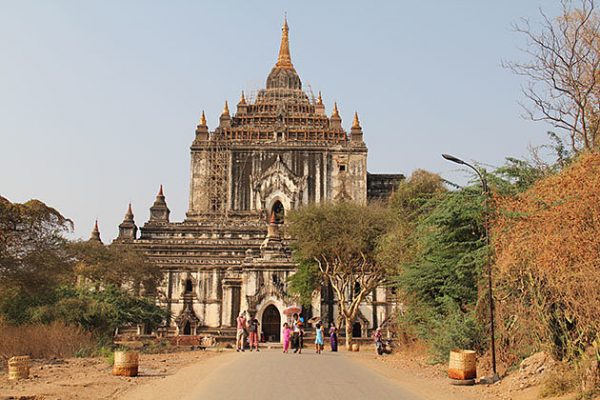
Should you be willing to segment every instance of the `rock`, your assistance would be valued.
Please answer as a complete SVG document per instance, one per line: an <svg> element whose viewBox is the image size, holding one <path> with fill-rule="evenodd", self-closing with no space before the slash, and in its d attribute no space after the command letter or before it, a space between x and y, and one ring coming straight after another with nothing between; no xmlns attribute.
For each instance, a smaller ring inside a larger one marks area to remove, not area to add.
<svg viewBox="0 0 600 400"><path fill-rule="evenodd" d="M517 379L518 383L518 387L520 390L539 384L541 381L541 377L550 369L556 365L556 361L553 360L551 356L544 352L538 352L523 360L520 364Z"/></svg>

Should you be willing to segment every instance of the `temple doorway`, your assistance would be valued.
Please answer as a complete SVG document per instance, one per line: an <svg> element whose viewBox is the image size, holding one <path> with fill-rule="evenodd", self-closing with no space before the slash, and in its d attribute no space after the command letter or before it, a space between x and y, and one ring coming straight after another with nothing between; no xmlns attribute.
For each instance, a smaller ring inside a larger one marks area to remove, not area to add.
<svg viewBox="0 0 600 400"><path fill-rule="evenodd" d="M281 321L281 317L279 311L275 306L271 304L264 311L262 315L262 331L266 340L272 342L280 342Z"/></svg>
<svg viewBox="0 0 600 400"><path fill-rule="evenodd" d="M191 335L191 325L189 321L186 321L184 326L183 329L183 335Z"/></svg>
<svg viewBox="0 0 600 400"><path fill-rule="evenodd" d="M285 209L282 203L278 200L273 204L272 211L276 224L283 224L284 222L285 213Z"/></svg>

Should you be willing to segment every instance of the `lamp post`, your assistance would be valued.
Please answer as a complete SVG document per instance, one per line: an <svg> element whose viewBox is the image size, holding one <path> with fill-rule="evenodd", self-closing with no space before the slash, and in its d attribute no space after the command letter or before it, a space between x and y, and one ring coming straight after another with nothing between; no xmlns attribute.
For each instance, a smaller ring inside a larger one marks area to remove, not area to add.
<svg viewBox="0 0 600 400"><path fill-rule="evenodd" d="M486 178L482 175L480 171L472 165L454 156L447 154L442 154L442 157L447 160L462 165L464 165L473 170L477 175L481 181L483 190L484 198L484 223L485 241L488 248L487 264L488 280L489 307L490 323L491 344L493 381L499 380L496 368L495 334L494 311L493 293L492 284L492 265L490 255L490 249L489 224L487 209L487 203L489 195L489 189Z"/></svg>

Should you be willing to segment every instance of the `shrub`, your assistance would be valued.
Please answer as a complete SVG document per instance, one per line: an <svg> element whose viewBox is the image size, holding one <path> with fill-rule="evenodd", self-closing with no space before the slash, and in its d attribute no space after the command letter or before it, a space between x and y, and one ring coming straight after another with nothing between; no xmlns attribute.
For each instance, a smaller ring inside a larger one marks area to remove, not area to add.
<svg viewBox="0 0 600 400"><path fill-rule="evenodd" d="M96 344L92 337L91 333L84 331L81 327L68 326L59 322L55 322L47 325L37 324L27 324L16 326L0 321L0 358L4 363L8 358L19 355L28 355L33 358L70 357L80 354L82 350L91 352L96 348Z"/></svg>

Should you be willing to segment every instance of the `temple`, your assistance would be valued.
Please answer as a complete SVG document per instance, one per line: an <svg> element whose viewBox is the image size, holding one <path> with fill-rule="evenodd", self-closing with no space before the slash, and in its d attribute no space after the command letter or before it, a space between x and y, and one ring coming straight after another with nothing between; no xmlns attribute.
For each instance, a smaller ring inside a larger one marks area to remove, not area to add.
<svg viewBox="0 0 600 400"><path fill-rule="evenodd" d="M287 279L298 268L292 259L285 227L286 213L307 204L336 201L352 201L367 205L369 201L386 199L402 179L402 175L380 175L367 173L367 151L358 114L355 113L349 132L345 131L336 103L328 116L320 92L316 98L304 92L301 80L292 62L289 43L289 28L286 20L283 25L278 59L267 78L266 87L251 98L242 93L233 115L226 101L217 127L210 131L203 111L192 144L189 207L184 222L172 222L162 185L150 210L150 219L138 231L130 203L115 243L135 246L148 254L153 263L164 272L163 282L156 295L157 302L170 311L172 319L165 324L164 333L171 335L192 335L233 332L236 315L244 311L258 318L265 340L279 341L284 309L297 303L287 290ZM380 287L371 294L361 307L353 332L357 336L365 336L388 318L395 303L389 288ZM305 318L318 315L325 321L334 321L338 312L332 288L325 287L313 297L312 305L304 310ZM92 236L99 238L99 231Z"/></svg>

